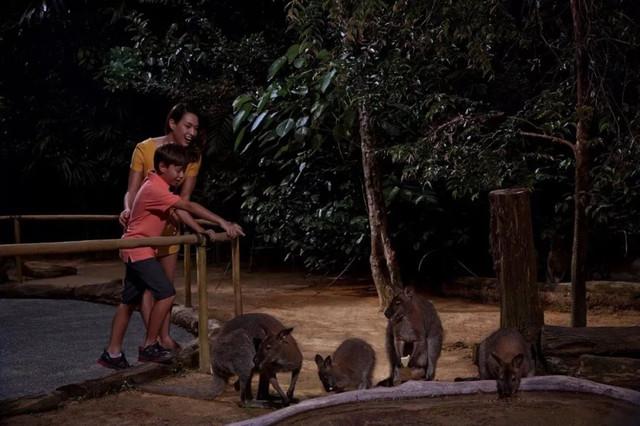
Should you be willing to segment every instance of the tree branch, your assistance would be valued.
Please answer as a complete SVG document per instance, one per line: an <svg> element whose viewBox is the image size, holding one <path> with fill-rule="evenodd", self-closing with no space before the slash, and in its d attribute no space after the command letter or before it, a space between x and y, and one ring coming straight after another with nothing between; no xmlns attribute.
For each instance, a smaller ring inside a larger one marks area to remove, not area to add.
<svg viewBox="0 0 640 426"><path fill-rule="evenodd" d="M545 139L554 142L563 144L569 147L575 155L575 145L569 141L568 141L564 139L553 136L548 135L521 131L522 132L519 132L521 135L526 136L537 138Z"/></svg>

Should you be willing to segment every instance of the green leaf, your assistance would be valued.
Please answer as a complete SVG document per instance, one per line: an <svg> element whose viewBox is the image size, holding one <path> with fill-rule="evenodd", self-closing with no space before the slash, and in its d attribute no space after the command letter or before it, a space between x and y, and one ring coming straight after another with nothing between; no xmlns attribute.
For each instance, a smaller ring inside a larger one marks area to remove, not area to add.
<svg viewBox="0 0 640 426"><path fill-rule="evenodd" d="M300 51L300 44L295 44L291 46L290 46L286 53L286 56L289 63L293 62L294 60L298 55Z"/></svg>
<svg viewBox="0 0 640 426"><path fill-rule="evenodd" d="M288 118L280 123L276 128L276 133L279 137L283 137L287 135L293 128L295 124L295 122L292 118Z"/></svg>
<svg viewBox="0 0 640 426"><path fill-rule="evenodd" d="M330 84L336 73L336 69L332 69L323 76L320 86L320 91L324 94Z"/></svg>
<svg viewBox="0 0 640 426"><path fill-rule="evenodd" d="M253 132L261 123L264 119L268 113L268 111L265 111L261 113L255 118L249 132Z"/></svg>
<svg viewBox="0 0 640 426"><path fill-rule="evenodd" d="M293 63L293 64L296 69L299 69L305 65L306 61L304 57L297 57Z"/></svg>
<svg viewBox="0 0 640 426"><path fill-rule="evenodd" d="M241 107L249 101L252 100L252 96L251 96L247 94L243 94L239 96L233 101L232 107L233 106L233 111L238 111Z"/></svg>
<svg viewBox="0 0 640 426"><path fill-rule="evenodd" d="M268 71L268 81L272 80L275 75L285 64L287 61L287 57L285 56L281 56L273 62Z"/></svg>
<svg viewBox="0 0 640 426"><path fill-rule="evenodd" d="M249 113L247 109L242 109L235 114L232 125L233 131L235 133L239 127L248 115Z"/></svg>
<svg viewBox="0 0 640 426"><path fill-rule="evenodd" d="M240 144L244 136L246 129L247 126L244 126L238 134L235 140L234 145L234 151L237 151Z"/></svg>

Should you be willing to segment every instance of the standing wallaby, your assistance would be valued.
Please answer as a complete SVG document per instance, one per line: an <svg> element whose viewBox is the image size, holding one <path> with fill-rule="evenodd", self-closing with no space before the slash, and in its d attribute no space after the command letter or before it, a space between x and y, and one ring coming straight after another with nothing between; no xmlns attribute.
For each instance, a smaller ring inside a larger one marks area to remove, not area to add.
<svg viewBox="0 0 640 426"><path fill-rule="evenodd" d="M430 301L415 293L413 287L406 287L403 291L395 295L384 313L388 320L386 332L386 345L390 366L390 377L378 384L385 386L392 386L400 383L401 358L406 355L410 355L408 366L411 370L411 378L415 380L419 379L434 380L437 362L442 349L443 331L440 319L435 308Z"/></svg>
<svg viewBox="0 0 640 426"><path fill-rule="evenodd" d="M498 393L500 398L511 396L517 392L522 377L531 377L536 373L531 353L531 347L525 340L522 335L517 329L505 328L494 332L480 343L477 357L479 374L481 380L496 379Z"/></svg>
<svg viewBox="0 0 640 426"><path fill-rule="evenodd" d="M340 344L333 354L333 356L328 356L324 359L318 354L314 357L318 368L318 375L326 391L342 392L346 390L361 389L367 389L371 387L372 375L376 360L375 352L371 346L366 341L356 338L349 338Z"/></svg>
<svg viewBox="0 0 640 426"><path fill-rule="evenodd" d="M302 361L302 354L295 340L291 334L293 328L283 328L276 333L269 331L266 338L260 342L254 360L255 367L260 371L261 377L265 377L278 393L281 397L285 406L289 405L293 398L296 383L301 369ZM286 395L278 383L276 373L292 371L291 380Z"/></svg>
<svg viewBox="0 0 640 426"><path fill-rule="evenodd" d="M214 397L222 393L230 377L234 375L239 376L235 387L240 390L240 398L243 405L254 399L251 390L251 381L253 374L259 370L255 368L254 361L259 344L266 339L269 333L277 333L285 328L281 323L271 315L260 313L250 313L238 316L225 323L218 335L211 345L211 367L213 378L213 389ZM260 377L258 389L258 400L267 400L269 382L266 374L260 372Z"/></svg>

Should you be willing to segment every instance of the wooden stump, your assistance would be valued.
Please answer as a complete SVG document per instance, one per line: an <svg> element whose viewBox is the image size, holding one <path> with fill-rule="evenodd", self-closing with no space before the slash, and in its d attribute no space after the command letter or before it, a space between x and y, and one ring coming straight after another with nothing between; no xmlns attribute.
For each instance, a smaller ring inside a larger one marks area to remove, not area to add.
<svg viewBox="0 0 640 426"><path fill-rule="evenodd" d="M640 390L640 359L620 357L608 357L589 355L582 355L579 359L579 363L576 375L578 377L587 379L606 384Z"/></svg>
<svg viewBox="0 0 640 426"><path fill-rule="evenodd" d="M501 317L500 324L502 328L511 327L518 328L529 341L535 341L539 331L543 324L543 313L538 293L537 279L537 272L529 198L530 194L528 190L523 188L514 188L493 191L489 194L491 214L491 232L490 236L491 248L500 293L501 307Z"/></svg>
<svg viewBox="0 0 640 426"><path fill-rule="evenodd" d="M640 327L593 327L579 328L555 326L545 326L542 331L541 343L544 356L577 357L584 354L616 356L640 358Z"/></svg>

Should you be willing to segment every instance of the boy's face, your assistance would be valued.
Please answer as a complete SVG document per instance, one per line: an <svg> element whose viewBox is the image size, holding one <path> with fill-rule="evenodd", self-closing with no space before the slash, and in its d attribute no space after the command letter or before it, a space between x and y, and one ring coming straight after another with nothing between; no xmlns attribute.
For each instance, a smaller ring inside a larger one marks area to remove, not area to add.
<svg viewBox="0 0 640 426"><path fill-rule="evenodd" d="M161 162L159 169L159 176L168 184L175 187L180 186L184 178L184 171L185 167L181 165L174 165L174 164L167 166Z"/></svg>

